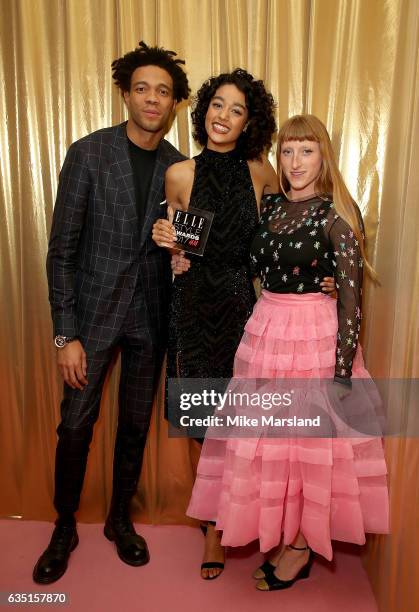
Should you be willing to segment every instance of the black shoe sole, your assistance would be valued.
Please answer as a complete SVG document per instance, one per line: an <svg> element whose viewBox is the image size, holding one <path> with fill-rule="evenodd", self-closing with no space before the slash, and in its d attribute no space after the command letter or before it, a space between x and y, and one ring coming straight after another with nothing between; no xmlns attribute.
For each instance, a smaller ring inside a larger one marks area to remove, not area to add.
<svg viewBox="0 0 419 612"><path fill-rule="evenodd" d="M131 566L139 567L145 565L150 561L150 557L147 552L147 558L143 560L137 561L133 561L123 556L118 547L115 543L118 556L123 562ZM104 530L104 534L107 539L112 542L115 542L115 538L113 530L106 525L105 524Z"/></svg>
<svg viewBox="0 0 419 612"><path fill-rule="evenodd" d="M53 577L49 578L41 578L43 577L36 578L35 574L39 563L39 560L34 568L32 576L34 582L38 584L49 584L53 583L57 581L64 575L68 568L68 560L67 563L61 572ZM77 546L79 542L79 540L77 533L75 539L70 549L70 555Z"/></svg>

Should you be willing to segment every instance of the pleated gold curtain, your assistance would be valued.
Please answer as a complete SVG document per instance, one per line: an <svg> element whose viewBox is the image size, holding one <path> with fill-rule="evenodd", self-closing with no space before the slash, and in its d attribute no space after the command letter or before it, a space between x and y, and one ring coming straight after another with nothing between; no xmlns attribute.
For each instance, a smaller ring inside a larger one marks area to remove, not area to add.
<svg viewBox="0 0 419 612"><path fill-rule="evenodd" d="M211 74L241 66L264 80L278 102L278 121L298 112L313 112L327 124L344 176L365 217L370 257L380 276L381 287L366 290L363 342L370 372L379 377L418 378L419 219L418 106L418 0L36 0L0 0L0 215L0 386L1 418L0 441L0 515L49 520L54 516L52 504L55 428L58 422L61 385L55 364L45 273L45 257L59 170L69 143L94 130L123 121L124 107L112 83L110 65L115 58L134 48L140 39L175 50L185 59L193 92ZM371 537L365 551L365 563L382 610L419 610L419 598L411 576L419 575L418 492L419 439L400 437L386 440L391 489L392 537ZM138 518L155 522L187 522L184 512L193 482L194 451L186 440L167 439L167 428L161 417L161 390L154 411L137 503ZM81 520L96 521L103 519L110 497L112 452L116 424L118 363L106 387L90 457L80 513ZM190 138L189 108L183 103L168 138L188 156L198 151ZM410 408L401 401L398 408L402 414Z"/></svg>

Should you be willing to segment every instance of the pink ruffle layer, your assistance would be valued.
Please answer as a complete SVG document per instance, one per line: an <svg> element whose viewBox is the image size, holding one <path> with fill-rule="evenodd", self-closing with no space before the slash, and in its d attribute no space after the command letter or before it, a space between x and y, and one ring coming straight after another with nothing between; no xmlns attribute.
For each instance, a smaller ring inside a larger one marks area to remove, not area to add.
<svg viewBox="0 0 419 612"><path fill-rule="evenodd" d="M261 551L265 552L278 545L283 533L285 543L291 543L300 530L311 548L328 559L332 559L331 539L363 544L366 532L387 533L389 519L386 469L381 438L238 438L223 440L206 438L198 467L197 476L187 514L202 520L215 520L218 529L223 531L222 545L241 546L259 538ZM310 378L333 377L334 372L337 328L336 302L321 294L306 294L301 296L277 295L264 291L247 326L235 360L235 378ZM364 367L361 350L358 350L353 367L353 378L365 378L369 376Z"/></svg>

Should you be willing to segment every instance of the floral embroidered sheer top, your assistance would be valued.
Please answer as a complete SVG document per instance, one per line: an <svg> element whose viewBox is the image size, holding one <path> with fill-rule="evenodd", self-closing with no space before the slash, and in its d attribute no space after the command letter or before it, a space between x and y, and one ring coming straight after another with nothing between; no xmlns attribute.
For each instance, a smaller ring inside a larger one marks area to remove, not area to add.
<svg viewBox="0 0 419 612"><path fill-rule="evenodd" d="M363 262L359 243L350 226L335 211L331 197L315 195L308 199L289 202L283 195L267 195L263 200L260 224L251 246L251 259L255 273L260 276L263 289L276 293L310 293L321 292L320 281L326 276L334 276L338 293L337 307L338 325L336 364L335 374L338 379L350 379L352 371L352 362L357 348L361 319L361 304L363 269ZM358 209L361 226L363 231L361 214Z"/></svg>

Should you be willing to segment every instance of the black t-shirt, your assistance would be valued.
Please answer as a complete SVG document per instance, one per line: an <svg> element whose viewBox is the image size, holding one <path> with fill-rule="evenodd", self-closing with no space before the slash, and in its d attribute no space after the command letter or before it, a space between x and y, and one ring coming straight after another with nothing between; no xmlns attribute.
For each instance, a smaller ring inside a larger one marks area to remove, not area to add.
<svg viewBox="0 0 419 612"><path fill-rule="evenodd" d="M146 209L149 191L153 175L157 154L157 149L153 150L146 150L136 145L128 138L130 156L132 169L136 199L137 213L140 233L143 225Z"/></svg>

